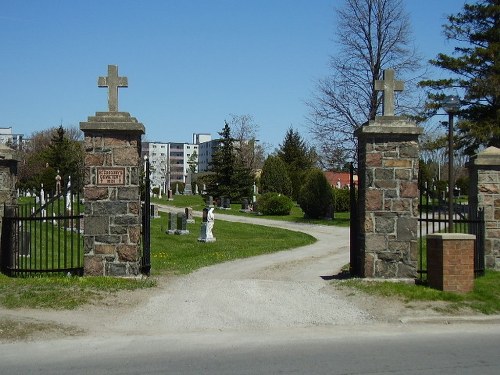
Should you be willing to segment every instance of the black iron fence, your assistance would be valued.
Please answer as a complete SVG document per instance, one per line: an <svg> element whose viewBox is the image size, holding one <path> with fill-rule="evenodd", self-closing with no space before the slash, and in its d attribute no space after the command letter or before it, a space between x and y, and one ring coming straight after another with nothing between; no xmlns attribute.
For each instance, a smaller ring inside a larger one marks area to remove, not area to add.
<svg viewBox="0 0 500 375"><path fill-rule="evenodd" d="M420 192L419 211L419 257L418 272L422 281L426 278L427 270L427 251L426 238L428 234L450 232L448 221L449 214L448 213L449 208L445 197L441 197L436 190L422 188ZM485 266L484 261L485 228L484 213L482 210L476 211L471 209L466 201L457 196L454 200L453 205L453 233L459 233L472 234L476 236L474 255L474 265L476 277L484 275Z"/></svg>
<svg viewBox="0 0 500 375"><path fill-rule="evenodd" d="M150 194L151 190L150 177L150 164L149 159L146 158L144 168L144 192L142 208L142 246L141 269L141 273L146 275L150 275L151 266L150 255L150 231L151 209Z"/></svg>
<svg viewBox="0 0 500 375"><path fill-rule="evenodd" d="M83 207L80 203L79 193L70 191L63 194L59 194L46 202L42 200L38 202L32 197L27 203L12 205L4 205L4 214L2 228L0 263L0 271L10 276L15 276L42 273L60 273L76 275L83 275L83 240L81 234L83 230Z"/></svg>

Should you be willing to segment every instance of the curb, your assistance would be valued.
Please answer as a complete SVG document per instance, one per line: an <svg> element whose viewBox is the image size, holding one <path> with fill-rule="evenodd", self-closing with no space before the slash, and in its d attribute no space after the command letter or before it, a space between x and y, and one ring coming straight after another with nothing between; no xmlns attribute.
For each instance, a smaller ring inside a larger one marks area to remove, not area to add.
<svg viewBox="0 0 500 375"><path fill-rule="evenodd" d="M470 316L446 316L424 317L403 317L399 319L400 323L407 324L463 324L467 323L478 324L500 324L500 315L474 315Z"/></svg>

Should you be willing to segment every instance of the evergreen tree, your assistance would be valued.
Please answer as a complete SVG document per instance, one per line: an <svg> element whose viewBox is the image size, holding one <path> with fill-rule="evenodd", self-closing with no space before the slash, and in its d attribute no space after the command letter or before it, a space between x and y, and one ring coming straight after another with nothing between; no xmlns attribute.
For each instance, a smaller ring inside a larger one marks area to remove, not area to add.
<svg viewBox="0 0 500 375"><path fill-rule="evenodd" d="M308 148L305 142L297 131L295 131L290 127L285 136L283 143L278 150L277 154L285 163L287 167L288 173L292 183L292 196L294 200L297 200L299 195L304 175L308 171L316 165L317 156L313 148Z"/></svg>
<svg viewBox="0 0 500 375"><path fill-rule="evenodd" d="M208 177L207 194L216 197L229 197L233 200L238 200L243 197L247 197L251 195L251 191L253 184L253 177L250 170L244 166L243 162L236 157L233 143L234 141L231 136L231 129L226 121L225 125L221 132L219 132L220 138L217 146L212 157L212 161L210 167L212 174Z"/></svg>
<svg viewBox="0 0 500 375"><path fill-rule="evenodd" d="M300 192L298 203L308 218L324 218L331 214L333 199L332 190L324 174L321 170L315 168L310 170L306 175L304 180L305 180Z"/></svg>
<svg viewBox="0 0 500 375"><path fill-rule="evenodd" d="M287 196L291 196L292 188L291 180L288 174L287 167L284 161L280 157L271 155L265 160L260 179L260 184L262 193L274 192L286 195Z"/></svg>
<svg viewBox="0 0 500 375"><path fill-rule="evenodd" d="M491 145L500 147L500 13L500 4L498 0L481 0L474 4L465 4L462 12L448 17L449 24L443 26L445 35L448 40L453 40L458 43L454 50L454 56L440 54L430 63L451 73L451 78L422 81L419 85L430 88L428 108L431 116L440 107L445 95L444 91L458 88L464 91L463 105L458 126L460 141L459 146L465 148L466 153L470 154L475 152L480 145Z"/></svg>

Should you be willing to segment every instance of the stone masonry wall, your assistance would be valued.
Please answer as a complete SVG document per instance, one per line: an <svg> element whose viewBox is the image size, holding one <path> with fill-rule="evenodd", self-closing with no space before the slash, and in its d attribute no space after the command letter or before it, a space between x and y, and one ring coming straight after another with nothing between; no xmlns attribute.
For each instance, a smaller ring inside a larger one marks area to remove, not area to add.
<svg viewBox="0 0 500 375"><path fill-rule="evenodd" d="M140 153L142 132L136 129L127 131L126 123L117 127L112 131L106 129L95 123L84 123L81 127L85 135L85 180L84 195L85 201L84 236L85 258L85 275L108 275L119 276L136 275L140 272L141 238L141 225L140 178L141 164ZM124 184L103 184L98 182L98 168L124 168ZM110 118L120 118L119 113L111 115L102 114L101 122Z"/></svg>
<svg viewBox="0 0 500 375"><path fill-rule="evenodd" d="M359 193L358 209L360 221L360 252L363 277L386 278L415 278L418 256L417 242L418 214L418 163L419 157L418 136L421 130L415 126L402 127L398 129L388 126L370 128L370 125L362 127L358 134L359 140L359 167L358 171Z"/></svg>
<svg viewBox="0 0 500 375"><path fill-rule="evenodd" d="M469 197L469 202L472 210L483 209L485 222L485 268L500 270L500 149L494 147L490 147L474 157L469 165L471 180L471 191Z"/></svg>

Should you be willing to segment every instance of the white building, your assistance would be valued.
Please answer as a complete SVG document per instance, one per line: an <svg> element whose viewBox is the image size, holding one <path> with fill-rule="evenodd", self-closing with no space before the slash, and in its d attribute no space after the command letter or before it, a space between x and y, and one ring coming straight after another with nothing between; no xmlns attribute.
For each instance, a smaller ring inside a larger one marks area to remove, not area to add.
<svg viewBox="0 0 500 375"><path fill-rule="evenodd" d="M197 172L198 156L198 145L186 143L162 142L143 142L141 156L148 156L150 163L150 178L152 187L162 187L163 192L169 188L175 188L175 182L185 182L186 177L192 163L195 167L195 172Z"/></svg>
<svg viewBox="0 0 500 375"><path fill-rule="evenodd" d="M23 139L23 134L14 134L12 131L12 127L7 127L9 128L0 128L0 143L3 144L7 145L12 148L17 149L22 145Z"/></svg>

